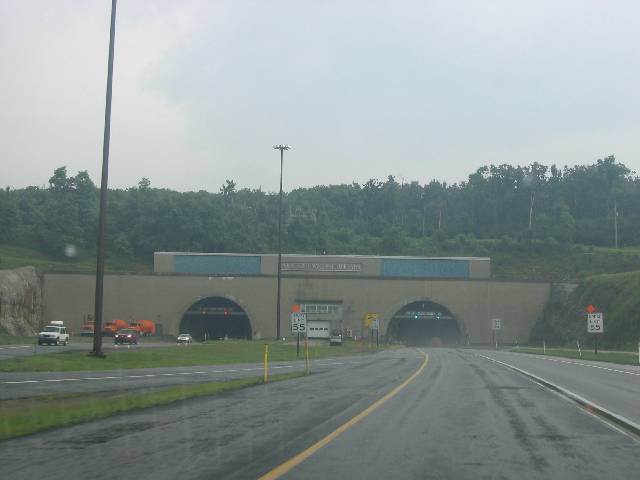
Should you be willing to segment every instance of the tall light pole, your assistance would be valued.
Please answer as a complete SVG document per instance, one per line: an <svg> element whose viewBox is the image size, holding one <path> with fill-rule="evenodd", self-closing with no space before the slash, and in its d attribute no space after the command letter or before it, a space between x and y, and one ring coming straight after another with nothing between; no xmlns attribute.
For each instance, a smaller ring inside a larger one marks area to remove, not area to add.
<svg viewBox="0 0 640 480"><path fill-rule="evenodd" d="M283 152L292 148L291 146L284 144L280 144L278 145L274 145L273 148L280 151L280 177L279 200L278 235L278 253L277 276L277 296L276 319L276 338L280 340L280 323L281 301L281 268L282 246L282 198L283 192L282 188L283 170Z"/></svg>
<svg viewBox="0 0 640 480"><path fill-rule="evenodd" d="M106 95L104 132L103 143L103 156L100 195L99 222L98 229L96 279L94 321L94 330L93 349L89 355L99 357L104 357L102 350L102 325L103 303L104 263L104 247L106 220L108 177L108 169L110 138L111 111L115 30L116 8L117 0L112 0L108 62L108 71Z"/></svg>

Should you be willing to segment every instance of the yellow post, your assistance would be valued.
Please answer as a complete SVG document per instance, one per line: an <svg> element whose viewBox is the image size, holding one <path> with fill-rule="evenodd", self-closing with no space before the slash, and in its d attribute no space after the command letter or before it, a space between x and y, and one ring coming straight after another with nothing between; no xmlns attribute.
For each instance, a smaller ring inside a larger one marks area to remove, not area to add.
<svg viewBox="0 0 640 480"><path fill-rule="evenodd" d="M305 337L305 373L307 376L310 372L309 365L309 353L308 344L306 336Z"/></svg>
<svg viewBox="0 0 640 480"><path fill-rule="evenodd" d="M264 383L268 383L268 344L264 344L264 374L263 379Z"/></svg>

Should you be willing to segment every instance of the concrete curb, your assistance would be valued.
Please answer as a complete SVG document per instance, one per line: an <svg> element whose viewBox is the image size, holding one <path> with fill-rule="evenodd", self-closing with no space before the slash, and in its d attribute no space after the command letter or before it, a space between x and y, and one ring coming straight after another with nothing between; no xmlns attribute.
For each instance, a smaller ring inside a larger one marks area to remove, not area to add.
<svg viewBox="0 0 640 480"><path fill-rule="evenodd" d="M640 425L593 402L588 400L581 396L549 381L531 373L509 364L484 355L478 354L482 358L501 365L519 373L533 380L537 383L560 394L569 399L611 422L617 426L634 435L640 437Z"/></svg>

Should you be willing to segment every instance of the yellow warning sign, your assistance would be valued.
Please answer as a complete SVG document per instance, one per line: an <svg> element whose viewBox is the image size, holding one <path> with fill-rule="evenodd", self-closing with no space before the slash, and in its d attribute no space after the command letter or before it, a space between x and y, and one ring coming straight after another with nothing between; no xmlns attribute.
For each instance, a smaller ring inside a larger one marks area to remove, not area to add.
<svg viewBox="0 0 640 480"><path fill-rule="evenodd" d="M369 312L365 314L363 318L363 323L365 327L370 328L371 328L373 324L375 324L378 318L378 314L374 312Z"/></svg>

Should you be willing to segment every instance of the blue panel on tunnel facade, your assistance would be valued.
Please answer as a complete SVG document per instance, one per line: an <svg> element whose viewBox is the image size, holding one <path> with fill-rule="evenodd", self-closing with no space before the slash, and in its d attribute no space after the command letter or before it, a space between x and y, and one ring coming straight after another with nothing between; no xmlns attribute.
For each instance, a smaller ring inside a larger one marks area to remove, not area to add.
<svg viewBox="0 0 640 480"><path fill-rule="evenodd" d="M470 274L470 261L462 259L397 259L383 258L381 264L381 277L427 278L469 278Z"/></svg>
<svg viewBox="0 0 640 480"><path fill-rule="evenodd" d="M231 255L175 255L175 273L222 275L234 274L243 275L256 275L261 273L261 256Z"/></svg>

